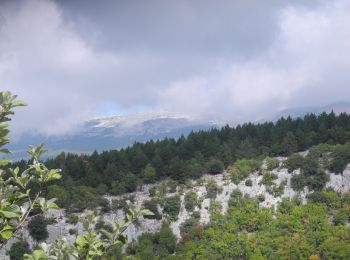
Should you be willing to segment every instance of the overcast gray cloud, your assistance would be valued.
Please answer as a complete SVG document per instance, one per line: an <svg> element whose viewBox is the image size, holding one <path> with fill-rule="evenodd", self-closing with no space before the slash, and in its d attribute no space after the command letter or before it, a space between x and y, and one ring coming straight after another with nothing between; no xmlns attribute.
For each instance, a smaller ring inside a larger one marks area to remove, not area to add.
<svg viewBox="0 0 350 260"><path fill-rule="evenodd" d="M267 118L281 108L320 105L342 100L349 101L350 59L350 4L347 0L329 1L171 1L70 1L24 0L20 1L5 1L0 3L0 79L1 89L9 89L31 104L28 108L19 110L15 118L13 130L17 133L24 131L40 131L50 134L59 134L73 131L80 122L101 114L121 113L125 114L140 111L166 110L198 117L237 122Z"/></svg>

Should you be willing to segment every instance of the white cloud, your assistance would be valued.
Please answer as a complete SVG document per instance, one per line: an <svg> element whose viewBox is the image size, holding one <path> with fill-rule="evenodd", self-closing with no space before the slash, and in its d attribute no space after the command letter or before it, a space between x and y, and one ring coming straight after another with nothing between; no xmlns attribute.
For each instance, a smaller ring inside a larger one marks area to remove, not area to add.
<svg viewBox="0 0 350 260"><path fill-rule="evenodd" d="M211 12L213 6L204 1L200 10L186 2L170 7L149 3L163 9L152 10L151 5L144 9L134 3L124 10L122 6L103 7L106 12L92 6L89 14L98 16L84 17L93 26L87 28L78 23L79 16L68 19L64 8L55 2L47 0L21 0L3 4L0 9L0 88L12 90L31 105L25 109L19 109L14 121L14 132L19 133L25 131L39 131L49 134L59 134L73 131L79 123L94 116L107 107L115 107L124 112L160 109L207 118L236 122L267 118L281 108L325 104L340 100L349 101L350 61L350 4L346 0L331 1L318 1L306 6L292 1L277 5L272 2L264 3L263 8L243 16L250 6L235 4L231 1L223 2L222 7L215 6L216 13Z"/></svg>
<svg viewBox="0 0 350 260"><path fill-rule="evenodd" d="M95 53L89 45L75 32L69 26L63 19L62 12L54 2L38 0L21 1L19 9L11 10L4 10L1 14L3 23L0 28L0 81L3 87L17 94L31 105L27 109L18 110L18 114L15 118L15 131L32 130L38 130L50 134L57 134L73 130L81 121L91 117L96 105L95 98L99 96L99 87L89 82L94 74L109 66L118 67L118 61L114 55L100 54Z"/></svg>
<svg viewBox="0 0 350 260"><path fill-rule="evenodd" d="M350 4L346 1L336 1L331 4L326 4L319 8L314 10L292 7L290 6L280 11L280 30L272 44L267 50L245 61L235 62L229 61L214 70L208 75L197 75L191 79L170 84L170 86L160 98L165 101L164 106L169 104L172 109L182 109L186 112L191 113L195 112L205 116L209 113L237 123L243 121L267 118L277 110L287 107L318 105L346 99L350 92L348 85L350 78L350 53L348 49L350 45Z"/></svg>

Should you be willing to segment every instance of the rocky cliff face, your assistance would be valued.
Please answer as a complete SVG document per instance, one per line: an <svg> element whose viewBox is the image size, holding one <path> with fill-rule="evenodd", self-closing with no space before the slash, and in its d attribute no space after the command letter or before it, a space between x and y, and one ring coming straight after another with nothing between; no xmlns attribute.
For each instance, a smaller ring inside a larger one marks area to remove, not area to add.
<svg viewBox="0 0 350 260"><path fill-rule="evenodd" d="M227 172L216 175L207 175L196 181L192 181L185 187L177 187L176 192L167 193L165 197L170 197L176 194L180 195L181 205L177 220L171 222L171 227L175 235L180 239L180 227L186 220L190 218L194 211L200 212L200 223L207 224L210 220L210 203L214 200L218 202L222 205L222 214L227 211L229 199L233 190L238 189L245 195L252 197L263 195L265 200L259 203L263 207L271 207L282 201L282 198L292 198L297 195L306 203L306 196L311 192L306 188L300 192L294 191L291 187L291 177L301 172L297 170L290 174L286 168L277 168L271 171L277 176L272 185L276 187L283 186L283 191L276 195L271 194L271 185L267 186L261 183L263 176L257 172L253 172L244 180L237 184L232 183ZM52 217L56 219L58 223L48 225L49 237L45 242L50 243L59 237L64 237L69 241L75 241L76 234L70 234L70 229L75 229L79 235L83 230L81 223L73 224L69 224L64 209L52 210L46 214L46 217ZM129 242L135 241L142 233L153 233L159 231L163 220L149 219L140 219L137 223L130 225L126 231ZM344 193L350 189L350 163L342 174L329 173L330 179L326 186L333 189L337 192ZM122 199L132 195L136 206L141 207L145 201L152 199L149 192L152 187L160 187L163 183L149 185L144 185L141 190L133 193L120 196L105 196L111 202L115 199ZM192 191L196 192L199 198L202 198L200 206L196 206L193 211L187 211L185 207L184 196L188 191ZM221 191L214 199L206 198L207 190L206 185L210 180L215 182L219 187ZM105 221L117 221L123 218L124 214L123 210L114 211L101 215ZM37 243L31 237L25 227L22 233L23 238L33 247ZM0 253L0 257L4 257L5 253L16 239L12 239ZM167 217L160 206L159 211L163 215L163 219ZM87 212L79 213L79 217L84 217ZM281 165L285 158L277 158ZM247 186L246 180L251 179L251 185Z"/></svg>

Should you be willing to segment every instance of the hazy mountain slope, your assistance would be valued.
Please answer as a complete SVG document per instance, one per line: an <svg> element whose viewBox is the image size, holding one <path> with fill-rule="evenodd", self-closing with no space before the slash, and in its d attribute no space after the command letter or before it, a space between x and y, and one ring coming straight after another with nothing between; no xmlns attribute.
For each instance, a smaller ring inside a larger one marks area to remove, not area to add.
<svg viewBox="0 0 350 260"><path fill-rule="evenodd" d="M350 111L350 103L348 102L335 102L337 103L332 103L327 105L321 106L298 107L284 109L273 116L273 121L277 120L282 117L286 117L290 116L293 118L304 117L306 114L311 113L318 115L324 112L329 113L332 111L336 114L339 114L343 112L349 113Z"/></svg>
<svg viewBox="0 0 350 260"><path fill-rule="evenodd" d="M127 146L137 142L143 142L153 139L155 140L170 137L176 138L182 135L187 135L192 131L206 130L223 125L218 122L214 122L197 120L184 116L178 116L170 114L165 114L159 113L157 114L140 114L127 117L117 116L98 118L85 122L75 133L66 135L56 136L47 136L39 134L29 134L24 135L16 142L9 147L16 152L14 158L19 158L23 156L26 148L30 145L44 143L46 147L50 151L50 155L56 154L60 151L73 152L91 152L95 150L101 151L115 149Z"/></svg>

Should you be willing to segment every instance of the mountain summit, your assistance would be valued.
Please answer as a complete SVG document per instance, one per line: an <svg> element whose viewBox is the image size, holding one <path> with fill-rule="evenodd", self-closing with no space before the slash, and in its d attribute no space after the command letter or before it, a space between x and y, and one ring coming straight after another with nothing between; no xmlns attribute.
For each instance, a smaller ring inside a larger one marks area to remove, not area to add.
<svg viewBox="0 0 350 260"><path fill-rule="evenodd" d="M223 126L223 122L201 120L192 118L188 116L172 114L167 112L157 112L159 113L137 114L126 116L113 116L94 118L83 123L74 133L55 136L47 136L40 134L25 134L16 142L11 145L11 149L16 152L14 158L20 158L24 156L24 152L28 146L33 144L44 143L46 148L50 150L50 155L58 154L60 151L83 152L91 152L95 150L101 151L121 148L132 144L135 142L144 142L152 139L156 140L164 138L177 138L183 135L187 135L192 131L208 130L209 129Z"/></svg>

